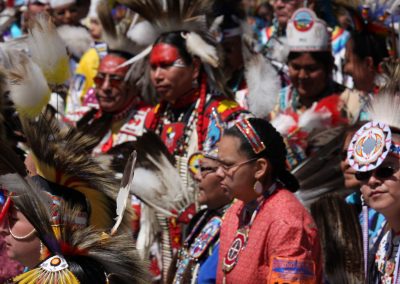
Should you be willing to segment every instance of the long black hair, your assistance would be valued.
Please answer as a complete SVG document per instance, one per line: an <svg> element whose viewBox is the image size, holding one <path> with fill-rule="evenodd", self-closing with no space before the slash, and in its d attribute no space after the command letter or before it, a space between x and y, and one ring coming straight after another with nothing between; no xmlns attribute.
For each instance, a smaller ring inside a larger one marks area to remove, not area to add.
<svg viewBox="0 0 400 284"><path fill-rule="evenodd" d="M231 136L239 138L241 142L240 151L246 155L249 159L256 158L265 158L271 163L272 169L271 176L273 180L275 179L282 183L287 189L293 192L297 191L299 187L299 184L296 178L287 170L286 159L287 151L282 137L280 134L267 120L259 118L250 118L248 121L256 132L265 146L265 150L257 154L255 154L249 142L235 125L224 132L224 136Z"/></svg>
<svg viewBox="0 0 400 284"><path fill-rule="evenodd" d="M352 45L352 51L360 60L364 60L365 58L370 57L373 59L374 67L378 68L379 64L384 60L382 59L389 57L387 42L385 38L381 36L371 33L365 30L360 31L353 31L351 35Z"/></svg>

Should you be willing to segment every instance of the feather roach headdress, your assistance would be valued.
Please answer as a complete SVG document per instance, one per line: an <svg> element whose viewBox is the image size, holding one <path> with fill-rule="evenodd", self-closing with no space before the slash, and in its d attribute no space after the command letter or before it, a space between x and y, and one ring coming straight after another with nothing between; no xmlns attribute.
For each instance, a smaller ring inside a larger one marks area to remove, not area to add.
<svg viewBox="0 0 400 284"><path fill-rule="evenodd" d="M82 196L87 203L87 208L89 209L88 224L106 231L111 228L116 209L115 204L118 188L114 175L111 171L104 170L99 163L94 160L90 155L88 149L91 149L98 140L87 137L73 129L60 129L57 122L49 119L42 115L35 120L27 119L22 119L23 130L27 140L27 145L33 158L37 172L45 185L47 184L49 189L54 191L55 195L67 197L75 193Z"/></svg>
<svg viewBox="0 0 400 284"><path fill-rule="evenodd" d="M24 214L35 229L37 236L44 245L41 252L44 259L37 267L12 279L12 283L58 283L147 283L147 274L142 263L139 259L134 246L134 242L129 232L121 232L110 235L91 227L82 228L73 224L80 215L81 211L80 205L68 203L62 203L59 209L59 214L62 221L62 229L60 235L55 235L51 205L52 199L29 177L25 177L19 173L23 164L8 160L10 153L0 152L0 161L2 172L13 172L8 174L0 176L0 183L10 189L7 202L12 202L15 207Z"/></svg>

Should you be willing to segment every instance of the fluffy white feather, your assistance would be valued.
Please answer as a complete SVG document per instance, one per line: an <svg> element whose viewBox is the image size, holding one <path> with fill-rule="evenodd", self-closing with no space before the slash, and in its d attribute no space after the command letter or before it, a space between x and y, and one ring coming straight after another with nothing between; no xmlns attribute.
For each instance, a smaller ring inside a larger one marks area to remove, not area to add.
<svg viewBox="0 0 400 284"><path fill-rule="evenodd" d="M311 132L315 130L322 129L326 128L331 122L332 117L332 113L327 109L323 108L317 111L316 110L317 103L314 103L312 107L308 109L299 117L298 126L304 130L308 132Z"/></svg>
<svg viewBox="0 0 400 284"><path fill-rule="evenodd" d="M400 97L398 94L394 95L389 94L385 93L386 94L380 94L379 96L375 96L368 107L368 111L370 115L371 120L375 121L382 122L396 128L400 129L400 117L399 113L400 105Z"/></svg>
<svg viewBox="0 0 400 284"><path fill-rule="evenodd" d="M297 123L293 117L289 115L282 114L278 114L271 122L271 123L281 135L285 135L284 136L288 134L290 129L296 126Z"/></svg>
<svg viewBox="0 0 400 284"><path fill-rule="evenodd" d="M255 54L246 65L246 77L249 93L248 102L250 111L257 117L265 118L273 109L276 103L280 88L280 79L274 67L260 54Z"/></svg>
<svg viewBox="0 0 400 284"><path fill-rule="evenodd" d="M138 45L141 46L147 46L153 44L156 40L159 35L159 34L154 28L148 21L144 21L137 23L130 28L127 33L127 37Z"/></svg>
<svg viewBox="0 0 400 284"><path fill-rule="evenodd" d="M33 27L29 32L28 41L32 59L40 66L48 82L52 84L63 84L70 76L69 65L67 51L63 41L57 32L55 27L47 16L41 14L36 17Z"/></svg>
<svg viewBox="0 0 400 284"><path fill-rule="evenodd" d="M197 33L193 32L189 32L181 35L186 39L186 45L189 52L190 53L194 55L199 57L203 62L209 64L215 68L219 67L219 60L216 48L209 44L204 41Z"/></svg>
<svg viewBox="0 0 400 284"><path fill-rule="evenodd" d="M14 68L9 72L10 84L10 96L21 116L34 117L40 114L43 108L49 101L51 92L49 88L45 77L38 65L27 57L21 55L19 62L15 62Z"/></svg>
<svg viewBox="0 0 400 284"><path fill-rule="evenodd" d="M152 171L142 168L137 168L135 172L131 193L137 196L147 204L166 217L178 217L170 211L172 210L179 211L189 205L186 201L189 198L184 194L186 193L181 182L181 180L177 171L169 162L166 158L162 158L162 162L159 164L154 161L150 156L149 160L156 164L160 171Z"/></svg>
<svg viewBox="0 0 400 284"><path fill-rule="evenodd" d="M57 31L67 48L70 53L76 58L80 58L91 46L93 42L92 38L88 30L82 27L71 26L67 25L64 25L57 28Z"/></svg>

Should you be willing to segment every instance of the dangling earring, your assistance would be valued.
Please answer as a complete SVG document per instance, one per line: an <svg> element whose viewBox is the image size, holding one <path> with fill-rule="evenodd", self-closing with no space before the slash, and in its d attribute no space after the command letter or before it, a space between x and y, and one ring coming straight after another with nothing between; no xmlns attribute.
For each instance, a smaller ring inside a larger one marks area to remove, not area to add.
<svg viewBox="0 0 400 284"><path fill-rule="evenodd" d="M263 186L261 182L257 180L254 185L254 189L255 193L260 194L258 195L262 194L263 190Z"/></svg>

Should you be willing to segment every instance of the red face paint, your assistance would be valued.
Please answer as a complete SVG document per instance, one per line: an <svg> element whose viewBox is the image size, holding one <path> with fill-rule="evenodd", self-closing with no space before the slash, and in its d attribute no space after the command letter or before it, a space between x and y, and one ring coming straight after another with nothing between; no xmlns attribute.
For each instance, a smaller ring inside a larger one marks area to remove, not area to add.
<svg viewBox="0 0 400 284"><path fill-rule="evenodd" d="M178 49L172 45L163 43L157 43L153 48L150 57L150 62L151 66L172 66L178 61L182 61L181 66L183 62L183 61L180 56Z"/></svg>
<svg viewBox="0 0 400 284"><path fill-rule="evenodd" d="M129 69L129 65L121 68L116 68L120 65L126 62L126 59L113 54L108 54L110 55L107 55L101 60L98 72L114 75L117 75L123 77L125 77L126 74Z"/></svg>

